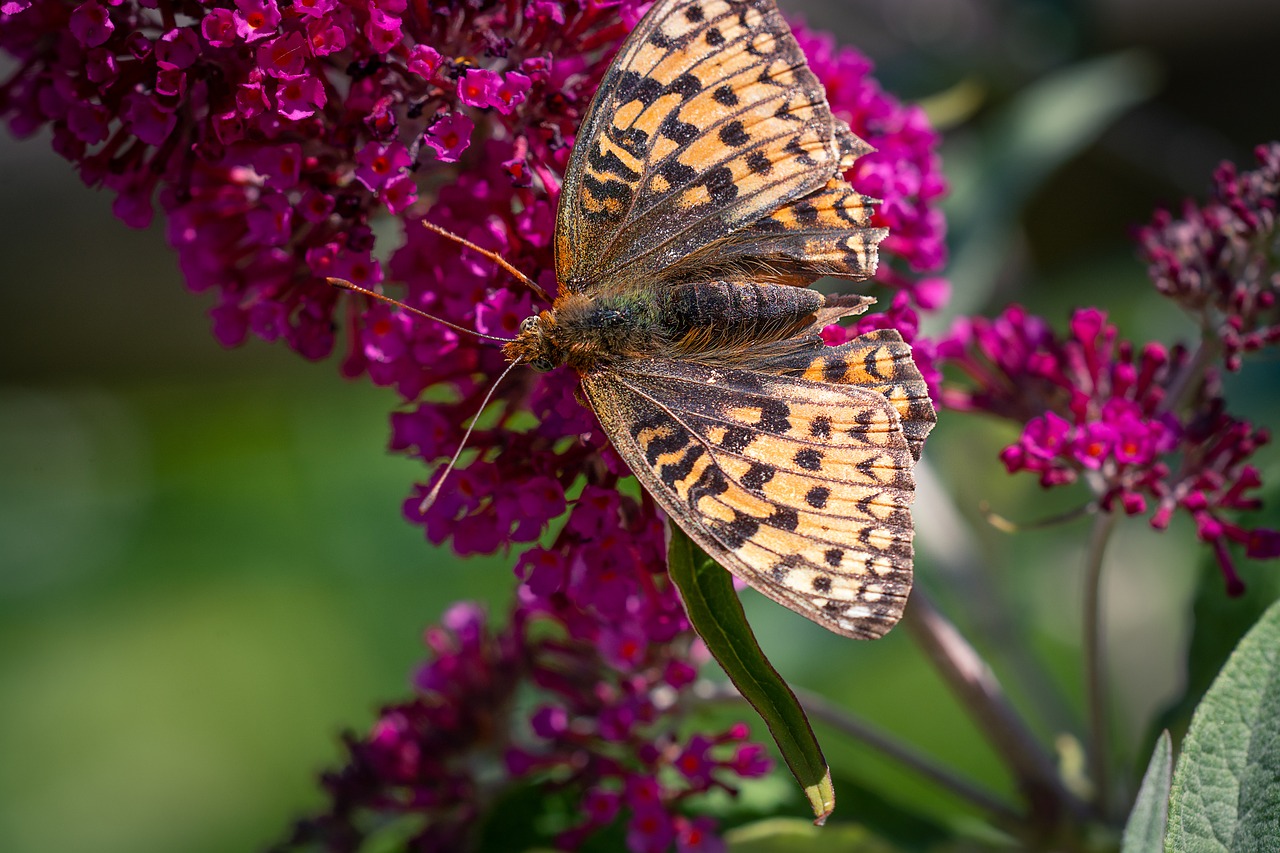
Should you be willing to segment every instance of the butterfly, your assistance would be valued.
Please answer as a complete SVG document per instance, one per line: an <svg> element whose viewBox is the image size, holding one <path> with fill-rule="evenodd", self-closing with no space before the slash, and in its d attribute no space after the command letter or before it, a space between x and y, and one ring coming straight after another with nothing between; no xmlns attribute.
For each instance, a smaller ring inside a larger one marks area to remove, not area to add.
<svg viewBox="0 0 1280 853"><path fill-rule="evenodd" d="M879 638L900 618L912 582L912 471L936 416L910 348L895 330L880 330L828 348L819 331L841 317L861 312L874 300L856 296L826 296L805 286L822 276L864 279L874 272L883 229L871 227L872 202L854 191L841 176L868 147L831 113L824 92L773 0L658 0L625 41L583 118L562 186L555 233L557 296L551 308L527 319L503 353L542 372L565 364L579 372L584 395L620 455L671 520L731 573L772 599L837 633L858 638Z"/></svg>

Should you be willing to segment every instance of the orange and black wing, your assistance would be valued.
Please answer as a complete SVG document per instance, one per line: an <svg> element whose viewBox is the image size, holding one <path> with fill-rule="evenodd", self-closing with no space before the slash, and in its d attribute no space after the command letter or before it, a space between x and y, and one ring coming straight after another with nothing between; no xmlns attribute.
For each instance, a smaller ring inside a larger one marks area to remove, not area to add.
<svg viewBox="0 0 1280 853"><path fill-rule="evenodd" d="M804 284L822 274L864 276L874 270L875 248L884 231L869 227L870 205L838 177L867 149L830 110L823 91L773 0L658 0L622 47L583 120L564 182L557 222L556 257L558 280L568 290L695 280L754 278Z"/></svg>
<svg viewBox="0 0 1280 853"><path fill-rule="evenodd" d="M837 633L856 638L879 638L899 620L911 586L912 544L913 452L898 411L881 392L856 384L833 384L796 377L662 359L648 359L584 377L585 392L617 449L662 508L706 552L740 578L774 600Z"/></svg>
<svg viewBox="0 0 1280 853"><path fill-rule="evenodd" d="M835 347L816 346L800 349L788 355L770 359L759 367L768 371L818 382L840 385L854 385L871 390L882 396L898 414L903 433L914 461L919 460L925 440L936 423L936 413L925 382L913 358L911 348L896 329L881 329L863 335L843 345Z"/></svg>

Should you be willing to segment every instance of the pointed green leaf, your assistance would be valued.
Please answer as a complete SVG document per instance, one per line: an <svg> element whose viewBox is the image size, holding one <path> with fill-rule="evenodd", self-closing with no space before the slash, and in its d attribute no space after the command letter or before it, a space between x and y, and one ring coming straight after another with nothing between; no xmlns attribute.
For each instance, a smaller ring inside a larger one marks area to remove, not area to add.
<svg viewBox="0 0 1280 853"><path fill-rule="evenodd" d="M1215 557L1208 555L1201 562L1192 607L1193 629L1187 649L1186 676L1183 695L1154 721L1156 731L1167 728L1176 742L1180 742L1189 725L1190 719L1214 679L1249 628L1258 621L1270 605L1280 598L1280 572L1260 572L1250 579L1247 595L1234 597L1229 594L1223 581L1221 566ZM1263 520L1267 526L1276 526Z"/></svg>
<svg viewBox="0 0 1280 853"><path fill-rule="evenodd" d="M1243 639L1209 689L1193 717L1174 773L1166 849L1172 853L1208 853L1212 851L1280 851L1280 604L1273 605Z"/></svg>
<svg viewBox="0 0 1280 853"><path fill-rule="evenodd" d="M1172 742L1166 730L1158 738L1124 832L1122 853L1149 853L1163 849L1167 822L1172 770Z"/></svg>
<svg viewBox="0 0 1280 853"><path fill-rule="evenodd" d="M748 623L728 572L704 553L676 525L668 525L670 536L668 563L670 576L679 590L692 625L740 693L760 714L779 748L784 760L803 788L815 816L815 823L822 824L834 808L834 791L828 766L805 714L796 697L762 652Z"/></svg>

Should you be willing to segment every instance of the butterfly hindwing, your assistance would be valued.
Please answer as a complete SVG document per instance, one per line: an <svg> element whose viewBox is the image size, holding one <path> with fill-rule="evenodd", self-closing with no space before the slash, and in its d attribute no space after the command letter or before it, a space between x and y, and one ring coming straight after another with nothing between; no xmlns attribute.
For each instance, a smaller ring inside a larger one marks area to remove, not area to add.
<svg viewBox="0 0 1280 853"><path fill-rule="evenodd" d="M839 347L805 349L769 362L769 369L815 382L864 387L878 393L896 410L913 459L919 461L924 441L936 422L936 413L928 393L928 388L912 356L911 348L896 329L880 329L863 335Z"/></svg>
<svg viewBox="0 0 1280 853"><path fill-rule="evenodd" d="M793 377L665 359L646 359L619 369L585 375L583 388L617 449L667 513L712 557L759 591L839 634L866 639L881 636L898 620L911 585L913 460L896 411L879 393L854 385L836 386Z"/></svg>
<svg viewBox="0 0 1280 853"><path fill-rule="evenodd" d="M562 287L582 292L607 282L653 282L681 275L680 261L695 251L823 189L868 148L831 115L824 92L772 0L659 0L623 45L582 122L563 185L557 224L557 275ZM865 239L874 253L875 231ZM860 212L861 204L842 207Z"/></svg>

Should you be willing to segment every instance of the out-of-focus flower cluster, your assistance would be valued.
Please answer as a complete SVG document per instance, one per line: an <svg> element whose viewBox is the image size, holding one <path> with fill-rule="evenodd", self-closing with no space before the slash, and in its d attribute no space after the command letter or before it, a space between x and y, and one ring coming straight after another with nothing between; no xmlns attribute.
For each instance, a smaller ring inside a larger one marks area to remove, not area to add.
<svg viewBox="0 0 1280 853"><path fill-rule="evenodd" d="M625 815L627 848L638 853L713 853L724 849L711 820L681 814L684 801L713 789L734 791L735 780L763 775L773 766L761 746L746 742L746 728L739 723L718 734L673 735L671 723L676 697L696 677L688 635L676 620L657 614L664 642L611 642L600 655L541 624L538 616L518 608L509 625L493 629L476 605L455 605L425 637L434 657L416 675L417 699L385 708L366 739L347 739L348 763L323 779L332 804L323 815L299 822L282 849L356 850L389 834L406 839L405 849L434 853L451 853L483 846L484 833L501 824L528 844L540 835L559 849L571 849ZM533 785L550 787L564 804L557 827L510 825L521 818L493 810L498 800ZM659 570L652 579L650 596L678 613L679 606ZM583 614L547 612L543 614L583 621ZM404 832L398 819L415 829ZM573 606L563 598L559 610Z"/></svg>
<svg viewBox="0 0 1280 853"><path fill-rule="evenodd" d="M1280 221L1280 142L1258 147L1256 153L1261 168L1239 174L1232 163L1224 163L1215 174L1211 199L1202 205L1186 200L1179 220L1166 211L1157 212L1151 224L1138 232L1139 245L1155 287L1191 313L1221 344L1227 369L1234 371L1241 367L1242 355L1280 341Z"/></svg>
<svg viewBox="0 0 1280 853"><path fill-rule="evenodd" d="M523 318L546 306L490 262L417 224L423 217L500 254L554 292L551 240L558 192L580 118L617 46L649 4L639 0L214 0L6 0L0 8L0 45L19 65L0 87L0 113L18 136L49 128L56 151L76 165L85 183L114 191L116 214L132 227L148 225L158 204L189 288L214 293L213 332L227 346L251 336L282 341L309 359L329 355L341 328L344 372L397 388L407 405L392 416L392 447L435 463L459 447L465 426L504 363L496 346L323 284L328 275L373 288L388 278L404 286L396 295L413 306L490 335L512 336ZM760 748L741 744L742 732L674 738L692 633L665 575L661 525L652 502L622 496L617 484L629 474L576 394L577 379L566 369L543 375L517 369L484 415L459 468L429 510L420 510L424 485L404 506L431 540L467 554L544 541L518 558L519 592L509 627L491 632L463 611L450 633L430 635L435 657L420 680L422 698L388 710L369 738L352 742L352 766L330 778L334 809L307 826L340 844L343 833L359 831L356 813L427 814L429 837L442 850L482 798L476 762L501 743L511 779L554 779L586 798L588 816L559 839L568 847L615 819L627 822L631 850L715 849L713 828L677 813L688 794L763 771ZM877 87L866 60L803 28L796 34L828 89L833 110L879 150L857 162L849 177L860 191L883 200L875 222L891 229L877 277L892 295L884 316L863 323L897 325L914 337L918 312L945 301L946 284L928 276L944 260L937 139L918 109L905 108ZM512 681L536 687L538 705L523 733L511 730ZM549 543L546 528L569 511Z"/></svg>
<svg viewBox="0 0 1280 853"><path fill-rule="evenodd" d="M1151 511L1150 524L1163 530L1179 508L1194 518L1199 537L1214 548L1231 593L1244 590L1227 547L1234 542L1253 558L1280 557L1280 533L1264 528L1248 529L1233 520L1237 511L1258 509L1261 478L1251 456L1270 439L1267 431L1227 414L1215 365L1238 370L1241 354L1277 340L1275 297L1280 278L1276 213L1280 200L1280 143L1258 148L1261 169L1239 175L1228 165L1217 171L1215 199L1203 207L1187 203L1182 221L1161 212L1139 238L1156 286L1198 318L1205 335L1195 356L1186 347L1124 341L1100 310L1077 310L1065 335L1056 335L1047 321L1013 305L995 319L963 318L936 347L940 360L957 368L965 380L942 391L942 405L958 410L988 412L1026 425L1018 442L1004 450L1001 457L1010 472L1033 471L1047 488L1085 478L1098 494L1100 509L1136 515Z"/></svg>

